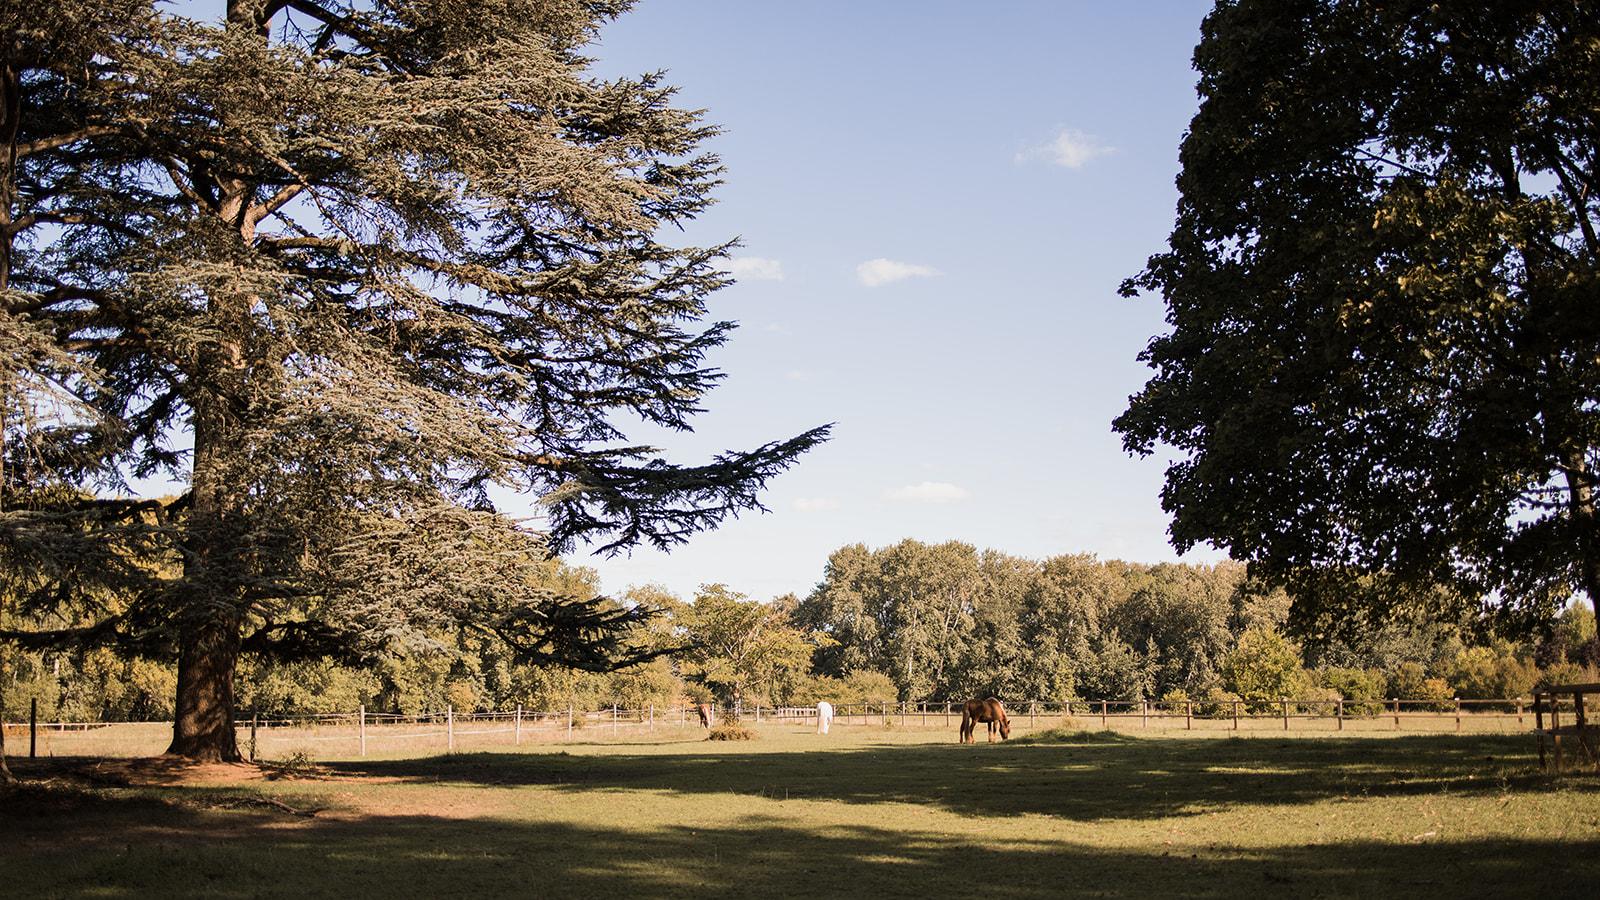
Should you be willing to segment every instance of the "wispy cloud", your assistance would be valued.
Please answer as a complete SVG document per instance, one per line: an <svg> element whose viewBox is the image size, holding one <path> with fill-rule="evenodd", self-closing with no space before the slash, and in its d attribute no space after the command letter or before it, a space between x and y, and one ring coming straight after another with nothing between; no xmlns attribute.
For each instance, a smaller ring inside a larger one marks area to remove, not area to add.
<svg viewBox="0 0 1600 900"><path fill-rule="evenodd" d="M956 502L967 499L972 495L964 488L949 483L928 481L903 487L887 492L886 497L891 500L904 502L933 503L939 504Z"/></svg>
<svg viewBox="0 0 1600 900"><path fill-rule="evenodd" d="M794 508L799 511L806 512L827 511L839 508L840 503L836 498L798 498L793 501Z"/></svg>
<svg viewBox="0 0 1600 900"><path fill-rule="evenodd" d="M785 279L781 261L768 258L750 256L731 258L724 263L723 268L737 279L779 281Z"/></svg>
<svg viewBox="0 0 1600 900"><path fill-rule="evenodd" d="M938 270L929 266L881 258L877 258L860 263L856 268L857 277L864 286L875 287L914 277L931 277L943 274Z"/></svg>
<svg viewBox="0 0 1600 900"><path fill-rule="evenodd" d="M1114 152L1115 148L1101 143L1097 137L1076 130L1063 128L1059 130L1055 137L1045 142L1027 147L1017 153L1014 161L1019 164L1042 160L1052 164L1078 170L1094 159Z"/></svg>

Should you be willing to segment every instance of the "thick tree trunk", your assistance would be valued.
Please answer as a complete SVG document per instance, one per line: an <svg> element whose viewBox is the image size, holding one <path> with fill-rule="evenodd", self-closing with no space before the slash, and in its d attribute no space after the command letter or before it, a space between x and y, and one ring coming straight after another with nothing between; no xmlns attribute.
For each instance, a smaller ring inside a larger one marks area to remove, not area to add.
<svg viewBox="0 0 1600 900"><path fill-rule="evenodd" d="M190 546L184 573L189 593L179 632L179 664L173 742L166 753L203 761L240 761L233 724L234 682L240 650L244 603L239 588L243 573L237 570L247 555L240 552L240 543L248 539L240 525L238 487L229 476L230 443L239 433L238 421L221 395L203 391L194 401L195 442L188 532ZM228 368L238 354L224 347L219 371Z"/></svg>
<svg viewBox="0 0 1600 900"><path fill-rule="evenodd" d="M234 725L234 685L240 642L240 625L231 613L219 613L183 630L178 669L177 705L174 723L174 738L166 754L207 762L241 762Z"/></svg>
<svg viewBox="0 0 1600 900"><path fill-rule="evenodd" d="M1567 454L1566 465L1566 478L1568 485L1569 509L1577 533L1579 577L1583 588L1590 600L1592 610L1600 617L1600 514L1597 514L1593 472L1582 451Z"/></svg>
<svg viewBox="0 0 1600 900"><path fill-rule="evenodd" d="M226 396L231 388L236 393L243 382L242 340L221 340L203 359L217 389L202 389L192 396L194 436L185 578L188 594L179 629L179 663L173 742L166 753L203 761L240 761L233 724L234 681L241 644L245 605L241 589L249 554L242 552L249 538L243 523L242 491L234 458L242 429L237 413ZM239 333L236 298L213 298L212 305L227 332Z"/></svg>

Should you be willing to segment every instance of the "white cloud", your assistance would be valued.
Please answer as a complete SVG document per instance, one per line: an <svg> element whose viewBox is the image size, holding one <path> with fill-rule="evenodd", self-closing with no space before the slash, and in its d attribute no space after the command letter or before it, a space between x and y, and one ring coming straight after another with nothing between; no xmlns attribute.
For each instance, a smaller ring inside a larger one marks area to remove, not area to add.
<svg viewBox="0 0 1600 900"><path fill-rule="evenodd" d="M1115 148L1103 144L1095 137L1076 130L1062 128L1054 138L1044 143L1028 147L1017 153L1014 161L1020 164L1038 160L1043 160L1055 165L1073 169L1081 168L1093 159L1114 152Z"/></svg>
<svg viewBox="0 0 1600 900"><path fill-rule="evenodd" d="M857 277L864 286L873 287L915 277L930 277L942 274L939 270L929 266L903 262L882 258L877 258L860 263L856 268Z"/></svg>
<svg viewBox="0 0 1600 900"><path fill-rule="evenodd" d="M967 499L971 496L969 491L956 485L948 483L926 481L914 485L910 485L888 492L885 496L891 500L906 502L933 503L950 503Z"/></svg>
<svg viewBox="0 0 1600 900"><path fill-rule="evenodd" d="M840 502L833 498L799 498L793 501L793 505L796 510L804 512L826 511L839 508Z"/></svg>
<svg viewBox="0 0 1600 900"><path fill-rule="evenodd" d="M727 260L722 267L737 279L756 280L780 281L785 278L780 260L752 256L750 257L738 257Z"/></svg>

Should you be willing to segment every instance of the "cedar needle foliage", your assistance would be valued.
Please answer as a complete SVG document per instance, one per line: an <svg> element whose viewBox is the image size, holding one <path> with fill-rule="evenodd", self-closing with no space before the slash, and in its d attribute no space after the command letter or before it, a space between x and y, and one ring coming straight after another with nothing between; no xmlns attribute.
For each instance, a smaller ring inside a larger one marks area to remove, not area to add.
<svg viewBox="0 0 1600 900"><path fill-rule="evenodd" d="M25 647L92 641L179 659L174 754L233 759L232 682L238 656L370 658L431 627L467 627L498 635L529 661L602 669L627 661L623 635L648 611L552 594L537 581L535 562L585 541L614 553L639 544L668 548L745 510L758 509L761 486L826 436L825 428L685 467L627 440L629 422L685 431L720 374L704 362L733 325L706 321L706 297L728 281L716 265L728 247L670 247L657 234L704 211L722 168L701 146L717 129L675 105L661 74L601 81L587 74L584 46L629 3L567 0L227 0L174 12L147 0L66 0L1 4L0 349L6 464L0 537L12 614L0 629ZM500 485L541 497L539 534L494 513L488 491ZM190 487L171 503L115 500L129 476L167 476Z"/></svg>

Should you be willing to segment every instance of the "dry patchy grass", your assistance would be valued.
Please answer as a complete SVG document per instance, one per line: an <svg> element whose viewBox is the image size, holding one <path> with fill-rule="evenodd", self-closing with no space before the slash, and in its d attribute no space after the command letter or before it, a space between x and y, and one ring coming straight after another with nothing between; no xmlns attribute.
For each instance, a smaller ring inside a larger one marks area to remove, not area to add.
<svg viewBox="0 0 1600 900"><path fill-rule="evenodd" d="M71 765L22 772L47 777L0 804L0 845L5 883L18 896L489 896L523 894L562 896L846 895L923 897L973 889L1001 897L1235 895L1251 890L1321 896L1571 894L1600 877L1600 778L1550 779L1534 771L1530 737L1204 738L1059 731L1029 741L959 747L951 735L888 729L819 736L798 728L766 727L755 744L709 743L697 737L416 759L327 762L299 778L96 783L74 776Z"/></svg>

